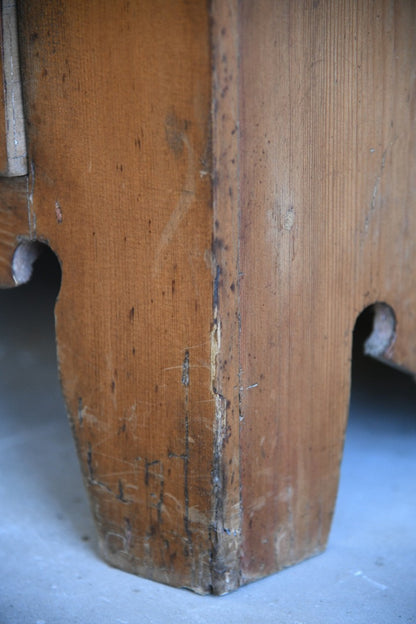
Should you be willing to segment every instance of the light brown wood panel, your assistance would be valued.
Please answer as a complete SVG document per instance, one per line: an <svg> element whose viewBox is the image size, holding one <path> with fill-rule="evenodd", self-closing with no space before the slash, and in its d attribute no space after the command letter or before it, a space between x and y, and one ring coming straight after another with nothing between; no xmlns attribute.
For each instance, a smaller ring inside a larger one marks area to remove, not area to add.
<svg viewBox="0 0 416 624"><path fill-rule="evenodd" d="M61 260L62 284L56 308L56 328L62 385L104 558L118 567L161 581L203 592L223 593L321 551L325 547L335 503L349 398L352 333L357 316L368 305L383 301L394 309L396 337L379 356L403 368L416 371L415 311L416 59L416 6L410 0L306 1L243 0L110 2L20 0L18 8L30 175L0 186L5 235L0 250L2 283L11 283L11 257L20 238L47 242Z"/></svg>
<svg viewBox="0 0 416 624"><path fill-rule="evenodd" d="M241 54L240 119L241 142L240 153L241 207L240 261L242 426L240 435L243 524L242 571L244 581L278 569L325 548L336 496L349 397L352 332L356 318L366 305L379 301L390 303L397 317L397 340L390 355L396 363L416 371L414 298L415 286L415 188L416 176L415 131L416 7L413 2L274 2L242 2L240 45Z"/></svg>
<svg viewBox="0 0 416 624"><path fill-rule="evenodd" d="M212 485L211 480L213 437L210 345L212 325L210 127L211 92L208 13L204 2L79 2L22 2L19 9L31 176L33 225L32 237L48 241L62 264L62 284L56 308L56 326L60 371L64 392L104 556L110 563L161 581L209 592L210 574Z"/></svg>

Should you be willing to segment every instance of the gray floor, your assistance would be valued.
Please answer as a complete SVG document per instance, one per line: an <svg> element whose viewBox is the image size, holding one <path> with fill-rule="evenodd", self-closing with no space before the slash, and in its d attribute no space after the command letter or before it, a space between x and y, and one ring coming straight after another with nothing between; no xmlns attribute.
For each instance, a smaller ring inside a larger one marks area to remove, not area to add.
<svg viewBox="0 0 416 624"><path fill-rule="evenodd" d="M335 519L327 551L322 555L222 598L196 596L188 591L169 588L112 569L98 558L92 524L57 379L52 323L52 305L56 283L44 276L35 278L33 284L0 294L0 606L0 624L105 623L123 624L168 622L217 623L271 622L282 624L347 623L384 624L416 622L416 390L411 380L376 363L355 363L352 404Z"/></svg>

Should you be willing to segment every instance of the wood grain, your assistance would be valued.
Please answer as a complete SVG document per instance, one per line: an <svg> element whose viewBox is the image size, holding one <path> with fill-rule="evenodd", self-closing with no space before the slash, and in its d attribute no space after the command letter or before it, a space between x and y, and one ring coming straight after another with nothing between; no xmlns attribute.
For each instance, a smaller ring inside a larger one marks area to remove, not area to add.
<svg viewBox="0 0 416 624"><path fill-rule="evenodd" d="M239 41L238 32L238 2L217 0L213 3L212 48L214 72L213 95L213 214L214 296L214 327L212 348L213 374L213 391L215 399L214 426L215 435L213 485L215 500L213 523L215 530L213 548L214 562L212 572L212 586L215 593L222 594L239 585L240 581L241 512L240 501L240 456L239 435L240 421L240 339L238 274L239 252L239 135L238 131L239 115L238 74Z"/></svg>
<svg viewBox="0 0 416 624"><path fill-rule="evenodd" d="M64 392L104 556L114 565L165 582L209 592L211 539L213 416L210 349L212 324L210 128L211 91L208 16L204 2L79 2L22 2L19 8L33 203L33 237L48 241L62 264L62 284L56 308L58 352Z"/></svg>
<svg viewBox="0 0 416 624"><path fill-rule="evenodd" d="M394 309L396 339L381 356L406 370L416 371L415 260L416 112L416 6L410 0L310 1L238 0L125 2L20 0L18 7L23 86L29 154L29 177L2 184L0 217L7 222L0 251L2 283L9 283L12 253L20 238L47 242L61 260L62 284L56 308L56 328L62 385L104 557L115 566L170 584L220 594L319 552L325 547L335 503L350 389L350 362L354 322L364 307L383 301Z"/></svg>
<svg viewBox="0 0 416 624"><path fill-rule="evenodd" d="M350 363L353 327L358 314L368 305L381 300L393 306L398 322L398 337L391 357L400 365L416 371L414 298L415 286L415 194L416 172L415 131L416 7L413 2L347 2L243 2L241 18L240 157L241 203L240 259L241 347L242 425L240 434L243 523L242 575L245 580L279 569L325 548L336 496L350 388Z"/></svg>

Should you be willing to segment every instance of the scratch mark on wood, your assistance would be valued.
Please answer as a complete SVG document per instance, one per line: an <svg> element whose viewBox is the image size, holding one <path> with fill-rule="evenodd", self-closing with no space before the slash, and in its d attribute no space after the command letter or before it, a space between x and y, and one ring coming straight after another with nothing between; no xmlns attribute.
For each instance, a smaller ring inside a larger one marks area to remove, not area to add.
<svg viewBox="0 0 416 624"><path fill-rule="evenodd" d="M83 422L83 404L82 397L79 397L78 400L78 417L79 425L82 426Z"/></svg>
<svg viewBox="0 0 416 624"><path fill-rule="evenodd" d="M89 479L91 482L95 479L94 478L92 463L92 454L91 443L88 443L87 452L87 465L88 469Z"/></svg>
<svg viewBox="0 0 416 624"><path fill-rule="evenodd" d="M193 202L195 194L195 159L193 149L186 134L187 127L186 122L182 122L175 117L175 122L173 122L172 114L168 114L165 125L167 140L169 146L177 158L181 157L185 146L187 155L187 168L183 185L177 202L161 235L155 254L154 271L160 270L160 260L163 249L171 242L180 224L187 214Z"/></svg>
<svg viewBox="0 0 416 624"><path fill-rule="evenodd" d="M27 209L28 215L29 233L31 238L36 238L37 230L37 221L36 214L34 209L33 200L36 176L35 175L35 166L33 161L31 159L30 164L30 169L27 184Z"/></svg>
<svg viewBox="0 0 416 624"><path fill-rule="evenodd" d="M186 538L186 544L184 550L185 556L192 556L193 545L192 544L192 532L190 528L189 503L189 470L190 448L189 421L189 408L190 370L189 351L186 349L182 369L182 384L184 387L184 404L185 448L184 453L179 455L175 453L169 452L167 457L181 459L184 463L184 527Z"/></svg>
<svg viewBox="0 0 416 624"><path fill-rule="evenodd" d="M190 351L186 350L184 359L182 367L182 377L181 381L182 383L185 387L189 387L190 379L189 372L190 374L189 367L189 352Z"/></svg>
<svg viewBox="0 0 416 624"><path fill-rule="evenodd" d="M93 463L92 456L92 449L91 444L92 443L88 442L87 451L87 459L88 477L88 481L91 486L96 486L104 490L109 494L113 495L112 489L105 484L100 481L96 480L94 473Z"/></svg>
<svg viewBox="0 0 416 624"><path fill-rule="evenodd" d="M132 538L132 530L130 521L131 520L127 517L124 518L125 526L125 549L128 551L130 549Z"/></svg>
<svg viewBox="0 0 416 624"><path fill-rule="evenodd" d="M370 208L365 218L364 227L364 235L368 234L369 227L372 217L376 210L377 196L378 196L382 178L386 163L386 158L389 151L392 148L398 137L394 137L389 144L385 149L382 154L380 166L378 171L373 189L370 205Z"/></svg>
<svg viewBox="0 0 416 624"><path fill-rule="evenodd" d="M156 509L158 525L161 525L162 521L162 513L164 508L163 504L164 498L164 482L163 465L160 460L153 460L151 461L145 460L145 477L144 479L146 487L149 488L151 478L156 480L157 487L159 490L158 495L150 491L149 496L150 501L148 504L150 508ZM158 467L158 471L151 470L152 467ZM158 499L155 504L152 499L156 498L157 495Z"/></svg>
<svg viewBox="0 0 416 624"><path fill-rule="evenodd" d="M160 464L160 460L147 461L146 459L145 464L145 476L144 481L145 479L145 485L148 486L149 484L149 477L150 475L149 468L155 465L156 465Z"/></svg>
<svg viewBox="0 0 416 624"><path fill-rule="evenodd" d="M136 470L130 470L128 471L120 471L102 474L101 477L106 479L123 476L124 477L132 476L136 476L137 472Z"/></svg>
<svg viewBox="0 0 416 624"><path fill-rule="evenodd" d="M56 201L55 204L55 212L57 223L60 224L63 222L63 216L62 209L58 201Z"/></svg>
<svg viewBox="0 0 416 624"><path fill-rule="evenodd" d="M120 478L118 481L118 495L115 497L119 500L124 503L126 503L128 502L126 498L124 496L124 490L122 482Z"/></svg>

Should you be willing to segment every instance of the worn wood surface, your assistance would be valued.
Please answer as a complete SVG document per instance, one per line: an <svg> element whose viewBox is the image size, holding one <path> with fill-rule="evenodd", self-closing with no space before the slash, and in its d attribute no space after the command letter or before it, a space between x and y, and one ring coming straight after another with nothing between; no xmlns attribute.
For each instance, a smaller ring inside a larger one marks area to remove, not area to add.
<svg viewBox="0 0 416 624"><path fill-rule="evenodd" d="M79 2L21 2L19 14L21 31L23 79L29 143L32 237L47 241L62 262L62 284L56 308L56 326L60 372L66 400L104 556L116 566L165 582L209 592L211 540L213 420L211 365L212 298L210 136L211 89L208 16L205 2Z"/></svg>
<svg viewBox="0 0 416 624"><path fill-rule="evenodd" d="M415 279L415 237L416 133L415 129L416 5L412 2L277 2L262 0L243 3L240 21L240 134L241 225L240 236L241 376L241 468L243 523L242 573L245 580L283 567L325 547L334 507L350 389L350 362L354 322L363 308L377 301L388 302L397 316L397 341L390 356L400 365L416 371Z"/></svg>
<svg viewBox="0 0 416 624"><path fill-rule="evenodd" d="M394 309L396 341L387 339L384 357L406 369L416 371L415 263L416 109L416 6L409 0L394 2L231 0L159 2L19 1L18 8L23 87L29 154L29 176L0 187L2 229L0 280L11 284L10 261L20 238L48 242L62 265L62 284L56 308L56 328L62 385L103 554L110 563L157 580L203 592L223 593L324 549L335 503L349 396L352 332L357 315L368 305L384 301ZM384 332L387 317L379 316L377 326Z"/></svg>

